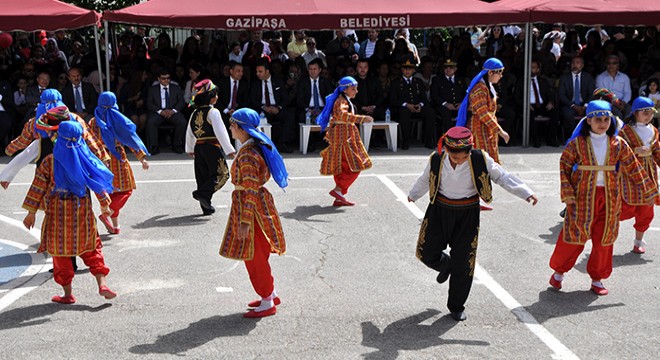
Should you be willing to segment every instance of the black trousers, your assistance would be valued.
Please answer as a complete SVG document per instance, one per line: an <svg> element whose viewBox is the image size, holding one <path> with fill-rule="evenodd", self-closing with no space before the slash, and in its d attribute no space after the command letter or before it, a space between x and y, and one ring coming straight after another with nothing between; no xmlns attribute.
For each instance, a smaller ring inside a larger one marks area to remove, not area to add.
<svg viewBox="0 0 660 360"><path fill-rule="evenodd" d="M426 147L433 148L438 144L436 144L435 111L429 106L423 106L420 113L413 113L406 108L400 108L398 112L398 119L401 130L401 147L406 148L409 146L412 127L411 120L413 118L417 118L422 121L423 129L423 140Z"/></svg>
<svg viewBox="0 0 660 360"><path fill-rule="evenodd" d="M297 131L294 114L284 107L276 115L266 114L267 120L272 126L272 139L278 148L288 144L292 144L296 137Z"/></svg>
<svg viewBox="0 0 660 360"><path fill-rule="evenodd" d="M478 199L468 205L449 205L436 198L436 202L428 206L420 231L417 247L417 257L429 268L439 271L443 262L447 260L444 251L449 245L452 264L449 282L449 293L447 305L450 312L459 312L465 309L464 305L469 295L472 283L476 261L476 254L478 242L478 231L480 220L480 211Z"/></svg>
<svg viewBox="0 0 660 360"><path fill-rule="evenodd" d="M438 139L451 128L456 125L456 119L458 114L458 110L450 110L444 106L439 106L434 109L436 113L440 118L438 122L436 119L436 132Z"/></svg>
<svg viewBox="0 0 660 360"><path fill-rule="evenodd" d="M147 144L149 150L157 149L159 148L158 139L158 135L159 127L165 122L174 125L175 128L172 143L173 148L183 149L186 131L187 121L183 114L177 112L168 119L156 113L151 113L148 115L146 128Z"/></svg>
<svg viewBox="0 0 660 360"><path fill-rule="evenodd" d="M206 199L210 203L214 193L222 188L229 178L229 170L222 150L219 146L212 144L196 144L194 150L195 157L194 162L195 176L197 187L195 194L200 198Z"/></svg>
<svg viewBox="0 0 660 360"><path fill-rule="evenodd" d="M541 139L544 138L549 145L557 145L558 116L555 107L551 110L547 110L545 104L539 107L535 107L530 113L530 138L535 145L540 145ZM549 117L549 120L544 122L533 120L537 116Z"/></svg>

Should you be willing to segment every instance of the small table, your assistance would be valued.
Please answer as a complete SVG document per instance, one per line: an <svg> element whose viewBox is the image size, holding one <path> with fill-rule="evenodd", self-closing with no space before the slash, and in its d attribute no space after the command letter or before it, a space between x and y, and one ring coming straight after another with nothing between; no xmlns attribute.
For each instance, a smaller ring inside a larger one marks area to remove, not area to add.
<svg viewBox="0 0 660 360"><path fill-rule="evenodd" d="M265 124L260 124L258 127L261 132L265 133L268 138L272 139L271 134L272 125L268 123L263 123ZM239 140L235 140L235 147L237 151L242 145L242 144Z"/></svg>
<svg viewBox="0 0 660 360"><path fill-rule="evenodd" d="M300 149L299 149L302 154L307 154L308 145L309 141L310 133L313 132L321 132L321 128L320 125L312 124L303 124L299 124L300 145Z"/></svg>
<svg viewBox="0 0 660 360"><path fill-rule="evenodd" d="M397 152L397 141L398 137L397 134L398 127L398 123L396 122L374 121L360 124L360 131L363 141L364 146L367 151L369 150L370 140L371 134L373 129L383 129L385 130L387 145L393 152Z"/></svg>

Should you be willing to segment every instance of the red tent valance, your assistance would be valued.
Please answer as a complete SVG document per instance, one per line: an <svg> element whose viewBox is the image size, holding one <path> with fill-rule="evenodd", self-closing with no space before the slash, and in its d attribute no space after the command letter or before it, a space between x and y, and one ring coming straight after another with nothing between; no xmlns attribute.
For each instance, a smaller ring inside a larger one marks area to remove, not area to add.
<svg viewBox="0 0 660 360"><path fill-rule="evenodd" d="M100 23L100 14L94 11L81 8L69 4L54 0L17 0L13 1L4 1L0 13L0 31L32 31L43 30L52 31L62 29L74 29L89 26Z"/></svg>

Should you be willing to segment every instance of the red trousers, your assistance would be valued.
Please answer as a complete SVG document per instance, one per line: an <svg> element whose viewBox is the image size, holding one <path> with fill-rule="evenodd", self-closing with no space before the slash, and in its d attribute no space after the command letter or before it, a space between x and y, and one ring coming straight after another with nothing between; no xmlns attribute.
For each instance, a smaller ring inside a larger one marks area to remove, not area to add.
<svg viewBox="0 0 660 360"><path fill-rule="evenodd" d="M271 246L264 234L257 221L254 219L254 255L252 260L245 261L245 265L248 272L251 283L256 293L263 298L270 296L273 292L274 288L274 281L268 259L271 252Z"/></svg>
<svg viewBox="0 0 660 360"><path fill-rule="evenodd" d="M74 277L73 265L70 257L66 256L53 256L53 273L55 282L62 286L66 286L71 284ZM84 253L79 256L89 268L92 275L102 274L107 275L110 271L108 267L105 266L104 259L101 249L100 243L100 239L97 239L98 245L93 251L91 251Z"/></svg>
<svg viewBox="0 0 660 360"><path fill-rule="evenodd" d="M654 216L654 205L629 205L623 202L622 206L622 210L620 218L621 222L622 221L630 219L634 217L635 219L634 228L636 231L643 232L647 231L650 226L652 220Z"/></svg>
<svg viewBox="0 0 660 360"><path fill-rule="evenodd" d="M114 192L110 194L111 203L109 206L113 212L110 218L118 218L120 211L124 206L129 198L132 194L132 190L121 192Z"/></svg>
<svg viewBox="0 0 660 360"><path fill-rule="evenodd" d="M605 196L603 187L598 187L596 193L594 218L591 228L592 251L589 257L587 265L587 272L593 280L599 280L608 278L611 275L612 269L613 245L606 246L602 245L602 239L604 232L606 209ZM584 249L584 245L570 244L564 242L563 228L560 233L553 253L550 260L550 267L560 273L565 273L572 269Z"/></svg>
<svg viewBox="0 0 660 360"><path fill-rule="evenodd" d="M347 194L348 189L357 178L361 172L353 172L350 167L346 157L346 153L342 152L342 157L341 166L342 170L341 173L334 175L334 179L336 186L340 188L343 194Z"/></svg>

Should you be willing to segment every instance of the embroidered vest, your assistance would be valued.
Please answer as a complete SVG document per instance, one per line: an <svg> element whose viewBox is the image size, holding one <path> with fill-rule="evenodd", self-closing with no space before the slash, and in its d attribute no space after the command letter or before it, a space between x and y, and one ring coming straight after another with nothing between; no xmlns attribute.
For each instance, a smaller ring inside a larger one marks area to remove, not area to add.
<svg viewBox="0 0 660 360"><path fill-rule="evenodd" d="M190 119L190 126L193 133L197 140L213 139L216 138L211 121L208 118L208 113L214 107L208 106L204 106L200 108L195 109Z"/></svg>
<svg viewBox="0 0 660 360"><path fill-rule="evenodd" d="M469 163L470 165L472 181L480 198L487 203L492 202L492 186L484 155L482 150L471 150ZM436 151L431 155L430 164L431 162L429 191L430 197L430 203L434 204L439 192L443 162L446 155L444 151L439 155Z"/></svg>

